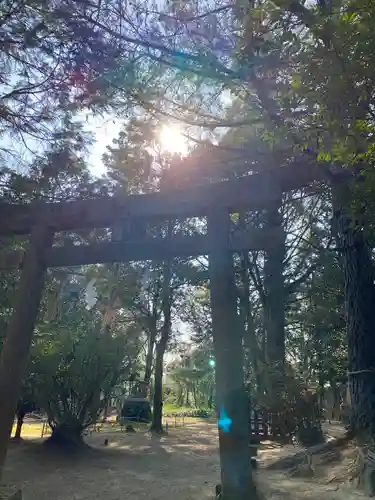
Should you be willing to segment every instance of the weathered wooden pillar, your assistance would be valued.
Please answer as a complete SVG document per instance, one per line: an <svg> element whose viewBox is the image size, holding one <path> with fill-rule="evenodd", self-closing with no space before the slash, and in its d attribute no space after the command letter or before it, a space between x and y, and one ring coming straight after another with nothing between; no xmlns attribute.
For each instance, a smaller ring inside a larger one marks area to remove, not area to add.
<svg viewBox="0 0 375 500"><path fill-rule="evenodd" d="M7 330L0 358L0 481L7 453L8 443L11 433L20 390L30 348L34 325L37 317L44 284L44 280L47 263L46 258L53 241L53 233L45 228L36 228L33 232L24 259L19 286L12 314Z"/></svg>
<svg viewBox="0 0 375 500"><path fill-rule="evenodd" d="M237 295L235 286L232 254L229 250L229 215L224 212L216 212L208 217L208 234L210 239L211 249L209 261L210 279L210 290L214 347L216 362L215 369L220 452L222 495L225 500L247 500L255 498L256 490L252 479L249 440L249 418L248 397L244 385L243 352L241 329L237 312Z"/></svg>

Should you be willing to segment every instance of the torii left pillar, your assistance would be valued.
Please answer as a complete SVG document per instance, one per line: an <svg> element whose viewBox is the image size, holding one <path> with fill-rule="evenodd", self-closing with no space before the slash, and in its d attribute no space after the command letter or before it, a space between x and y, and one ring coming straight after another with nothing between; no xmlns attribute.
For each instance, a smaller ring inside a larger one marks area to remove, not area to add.
<svg viewBox="0 0 375 500"><path fill-rule="evenodd" d="M16 409L20 394L21 387L29 354L34 327L37 318L44 285L48 252L52 246L54 233L47 228L36 227L32 232L27 250L24 257L20 281L12 314L6 333L0 359L0 482L1 480L9 441L13 425Z"/></svg>

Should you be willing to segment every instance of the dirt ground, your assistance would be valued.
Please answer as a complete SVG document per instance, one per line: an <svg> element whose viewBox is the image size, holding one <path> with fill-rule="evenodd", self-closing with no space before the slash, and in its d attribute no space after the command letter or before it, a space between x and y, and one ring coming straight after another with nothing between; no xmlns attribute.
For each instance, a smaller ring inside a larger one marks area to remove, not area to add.
<svg viewBox="0 0 375 500"><path fill-rule="evenodd" d="M65 456L41 445L41 439L26 439L19 444L11 443L4 479L5 483L22 487L25 500L86 500L98 498L116 500L124 498L158 500L199 500L213 498L215 484L219 483L220 472L217 448L217 435L215 423L198 422L178 428L170 428L167 436L157 438L142 430L130 435L110 428L87 437L87 442L92 448L82 454ZM260 466L255 474L260 488L266 498L281 499L352 500L363 497L360 492L348 486L329 481L345 463L346 458L339 455L316 459L314 476L309 478L291 477L289 473L267 470L267 465L285 455L298 451L293 446L281 448L270 443L260 449ZM103 445L108 438L108 446Z"/></svg>

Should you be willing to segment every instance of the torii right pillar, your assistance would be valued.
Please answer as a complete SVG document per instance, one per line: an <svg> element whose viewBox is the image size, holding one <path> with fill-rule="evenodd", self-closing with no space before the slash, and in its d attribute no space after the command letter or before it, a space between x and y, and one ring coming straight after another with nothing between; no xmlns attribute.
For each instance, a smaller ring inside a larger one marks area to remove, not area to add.
<svg viewBox="0 0 375 500"><path fill-rule="evenodd" d="M216 383L216 400L218 419L221 474L221 488L223 500L252 500L256 498L256 489L252 478L251 465L249 416L249 398L244 385L244 366L242 339L242 334L237 311L237 297L234 274L233 257L229 247L230 227L230 218L227 212L214 212L207 219L211 249L209 259L211 308L214 348L216 363L215 367Z"/></svg>

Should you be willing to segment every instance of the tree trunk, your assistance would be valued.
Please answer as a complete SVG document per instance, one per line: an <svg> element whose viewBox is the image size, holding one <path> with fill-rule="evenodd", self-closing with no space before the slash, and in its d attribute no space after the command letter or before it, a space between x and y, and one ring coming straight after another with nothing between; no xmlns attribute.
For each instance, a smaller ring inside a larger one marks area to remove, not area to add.
<svg viewBox="0 0 375 500"><path fill-rule="evenodd" d="M171 262L169 261L163 265L163 273L162 308L164 319L160 339L156 346L156 354L154 380L153 416L151 431L158 433L163 433L162 418L163 396L163 367L164 357L171 330L171 304L172 300L170 287L171 275ZM169 225L168 232L170 232L171 223Z"/></svg>
<svg viewBox="0 0 375 500"><path fill-rule="evenodd" d="M183 406L184 398L184 390L182 386L179 386L178 388L177 405L179 406Z"/></svg>
<svg viewBox="0 0 375 500"><path fill-rule="evenodd" d="M47 252L52 245L53 235L45 228L36 228L31 235L29 246L25 254L19 286L13 311L7 330L0 358L0 481L7 452L8 443L12 429L24 372L30 348L34 325L37 318L44 284Z"/></svg>
<svg viewBox="0 0 375 500"><path fill-rule="evenodd" d="M241 256L240 271L242 289L240 292L240 316L243 329L243 337L244 345L247 350L250 359L251 369L256 381L257 388L257 392L262 392L263 384L261 374L259 368L259 349L255 333L255 329L251 309L249 289L249 278L248 273L249 265L248 252L244 252Z"/></svg>
<svg viewBox="0 0 375 500"><path fill-rule="evenodd" d="M211 384L209 392L208 404L208 408L211 409L212 409L213 405L214 387Z"/></svg>
<svg viewBox="0 0 375 500"><path fill-rule="evenodd" d="M156 355L154 375L154 386L153 409L153 416L151 428L152 432L161 433L163 432L162 419L163 393L163 386L162 382L163 376L163 366L164 350L162 346L158 342L156 349Z"/></svg>
<svg viewBox="0 0 375 500"><path fill-rule="evenodd" d="M196 387L195 383L193 383L192 388L193 397L194 401L194 407L197 408L198 408L199 404L198 406L197 394Z"/></svg>
<svg viewBox="0 0 375 500"><path fill-rule="evenodd" d="M325 408L325 392L326 394L325 386L325 382L319 371L318 382L318 389L319 401L319 405L321 409Z"/></svg>
<svg viewBox="0 0 375 500"><path fill-rule="evenodd" d="M320 410L317 399L318 399L316 395L311 395L307 394L297 398L296 404L297 426L297 438L300 444L305 447L309 447L324 443L325 439L321 424L321 417Z"/></svg>
<svg viewBox="0 0 375 500"><path fill-rule="evenodd" d="M266 223L269 228L280 230L280 238L272 242L265 251L264 274L264 285L266 298L265 311L265 319L267 339L266 350L267 348L267 359L271 364L275 363L279 365L283 365L285 360L285 316L284 311L285 307L284 290L283 262L285 257L285 235L282 228L282 218L278 204L266 211Z"/></svg>
<svg viewBox="0 0 375 500"><path fill-rule="evenodd" d="M149 333L148 345L145 364L145 371L144 378L142 386L143 396L147 397L150 385L152 373L152 367L153 363L155 346L157 334L157 327L156 323L157 319L156 317L152 316L151 321L153 322L150 324Z"/></svg>
<svg viewBox="0 0 375 500"><path fill-rule="evenodd" d="M345 283L345 300L347 321L349 376L349 383L352 409L351 424L357 432L369 434L375 439L375 340L374 329L375 315L374 311L375 297L374 272L370 249L366 241L363 227L357 222L350 219L345 210L350 203L350 195L347 188L333 184L332 188L333 196L333 221L335 225L337 242L341 254Z"/></svg>
<svg viewBox="0 0 375 500"><path fill-rule="evenodd" d="M20 438L21 440L21 435L23 423L24 421L25 414L22 410L22 412L17 412L17 422L15 434L14 438L19 440Z"/></svg>
<svg viewBox="0 0 375 500"><path fill-rule="evenodd" d="M280 233L280 237L270 243L265 252L264 273L265 308L264 312L266 333L266 351L268 366L270 370L271 397L277 402L283 392L284 386L285 341L285 305L284 278L283 274L285 253L285 235L282 225L282 218L281 209L282 201L281 196L276 203L265 212L265 223L271 229L277 229Z"/></svg>
<svg viewBox="0 0 375 500"><path fill-rule="evenodd" d="M152 365L154 356L154 352L155 342L151 342L151 338L148 343L148 348L146 356L144 380L143 379L144 384L143 385L148 388L150 384L152 372Z"/></svg>
<svg viewBox="0 0 375 500"><path fill-rule="evenodd" d="M340 420L340 403L341 405L340 396L340 391L336 384L331 383L333 401L332 410L332 419L335 420Z"/></svg>
<svg viewBox="0 0 375 500"><path fill-rule="evenodd" d="M209 262L210 282L210 291L214 348L216 363L215 367L219 438L222 492L223 498L227 500L247 500L255 497L256 491L251 472L248 399L244 384L242 331L237 312L237 291L235 286L232 254L228 251L229 236L229 217L227 213L215 212L208 219L208 235L210 239L211 250Z"/></svg>
<svg viewBox="0 0 375 500"><path fill-rule="evenodd" d="M82 434L84 429L79 425L60 424L52 428L52 434L45 443L49 445L54 445L69 448L73 448L80 447L84 446L84 442Z"/></svg>
<svg viewBox="0 0 375 500"><path fill-rule="evenodd" d="M250 282L249 271L250 267L249 256L249 251L243 251L240 255L240 273L241 287L239 291L240 313L241 322L243 326L243 339L245 348L247 348L251 363L251 368L256 380L257 392L262 392L263 386L261 374L259 368L259 349L256 336L249 291ZM239 217L239 223L242 230L246 230L246 221L243 213L241 213Z"/></svg>

